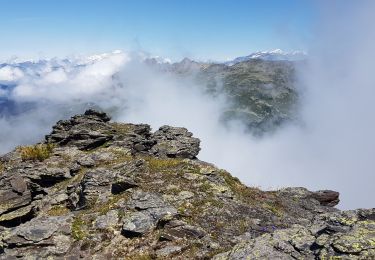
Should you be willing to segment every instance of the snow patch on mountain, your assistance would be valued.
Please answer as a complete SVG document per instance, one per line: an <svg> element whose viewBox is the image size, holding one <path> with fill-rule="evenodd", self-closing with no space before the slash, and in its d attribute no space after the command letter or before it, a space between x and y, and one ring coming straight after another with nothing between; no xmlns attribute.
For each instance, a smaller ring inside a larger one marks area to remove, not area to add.
<svg viewBox="0 0 375 260"><path fill-rule="evenodd" d="M295 51L287 52L283 51L280 49L274 49L276 50L266 51L262 51L251 53L250 55L238 57L232 60L225 62L225 64L230 66L240 62L246 61L254 59L259 59L271 61L282 61L280 60L293 61L302 60L306 59L307 55L307 53L303 51Z"/></svg>

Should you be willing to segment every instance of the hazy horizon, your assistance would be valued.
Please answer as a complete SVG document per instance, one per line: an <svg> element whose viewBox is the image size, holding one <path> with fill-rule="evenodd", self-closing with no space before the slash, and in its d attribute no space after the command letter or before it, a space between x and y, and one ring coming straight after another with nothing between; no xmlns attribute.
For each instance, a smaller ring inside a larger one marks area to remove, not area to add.
<svg viewBox="0 0 375 260"><path fill-rule="evenodd" d="M117 0L107 1L92 0L53 2L42 0L27 1L23 0L4 0L0 12L2 18L0 50L0 59L6 59L14 55L30 58L41 57L70 56L80 54L100 53L118 49L149 52L155 55L177 60L187 57L202 60L224 60L261 50L283 49L287 51L298 50L306 50L312 33L312 21L317 12L317 4L313 1L302 2L294 0L284 2L272 0L262 1L236 1L235 5L228 1L191 1L187 2L175 1L121 1Z"/></svg>

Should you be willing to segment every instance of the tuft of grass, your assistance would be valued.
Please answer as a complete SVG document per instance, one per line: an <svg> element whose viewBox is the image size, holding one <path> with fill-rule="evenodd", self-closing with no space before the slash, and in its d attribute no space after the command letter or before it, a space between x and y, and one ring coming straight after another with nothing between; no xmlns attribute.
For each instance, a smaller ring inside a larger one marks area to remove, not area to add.
<svg viewBox="0 0 375 260"><path fill-rule="evenodd" d="M0 161L0 173L2 173L5 169L4 163Z"/></svg>
<svg viewBox="0 0 375 260"><path fill-rule="evenodd" d="M203 182L199 187L200 191L207 193L212 189L212 185L207 181Z"/></svg>
<svg viewBox="0 0 375 260"><path fill-rule="evenodd" d="M224 179L227 184L238 198L242 199L243 201L250 202L256 202L257 200L260 196L261 191L257 188L252 187L248 187L241 183L239 179L230 175L231 174L223 170L222 169L219 173Z"/></svg>
<svg viewBox="0 0 375 260"><path fill-rule="evenodd" d="M263 206L264 208L269 210L275 215L279 217L282 217L283 215L283 209L282 205L275 201L276 202L267 202L263 204Z"/></svg>
<svg viewBox="0 0 375 260"><path fill-rule="evenodd" d="M118 134L122 134L124 135L132 131L133 130L133 126L129 124L127 124L114 122L110 124L112 125L112 126Z"/></svg>
<svg viewBox="0 0 375 260"><path fill-rule="evenodd" d="M199 251L202 246L200 243L196 242L192 242L189 247L190 248L187 248L186 252L188 260L189 259L196 259L196 257Z"/></svg>
<svg viewBox="0 0 375 260"><path fill-rule="evenodd" d="M29 160L34 161L43 161L51 156L54 146L55 145L49 144L38 144L36 145L19 147L18 149L21 155L22 160L25 161Z"/></svg>
<svg viewBox="0 0 375 260"><path fill-rule="evenodd" d="M242 184L238 178L236 177L231 176L231 174L223 170L222 169L219 173L224 179L227 184L232 188L234 188L234 187L242 185Z"/></svg>
<svg viewBox="0 0 375 260"><path fill-rule="evenodd" d="M129 198L129 194L127 193L120 193L122 194L110 195L108 201L104 202L99 202L94 200L92 201L87 202L83 211L81 211L81 214L85 214L87 215L99 213L99 215L104 215L108 213L111 210L121 208L116 204L121 200L125 200L126 202Z"/></svg>
<svg viewBox="0 0 375 260"><path fill-rule="evenodd" d="M51 207L51 209L47 211L47 214L50 216L60 216L68 214L71 211L64 206L59 205Z"/></svg>
<svg viewBox="0 0 375 260"><path fill-rule="evenodd" d="M129 195L125 193L121 194L111 195L111 197L107 202L103 203L96 203L89 208L90 211L100 213L100 215L104 215L113 209L117 209L116 203L121 199L123 199L127 200L129 197Z"/></svg>
<svg viewBox="0 0 375 260"><path fill-rule="evenodd" d="M216 211L224 207L225 205L222 201L213 195L212 194L195 200L191 202L185 202L180 205L178 209L178 213L182 215L187 222L191 224L196 224L197 220L201 219L206 213Z"/></svg>
<svg viewBox="0 0 375 260"><path fill-rule="evenodd" d="M245 233L249 228L249 224L247 220L246 219L243 219L239 220L238 224L239 230L241 233Z"/></svg>
<svg viewBox="0 0 375 260"><path fill-rule="evenodd" d="M156 172L161 171L166 172L171 171L175 171L177 167L181 166L184 163L182 159L172 158L155 158L151 157L147 159L148 164L148 168L149 168L151 172Z"/></svg>
<svg viewBox="0 0 375 260"><path fill-rule="evenodd" d="M87 235L83 228L84 228L85 224L85 223L80 216L77 216L74 220L71 227L72 231L72 235L75 240L81 240L85 239Z"/></svg>

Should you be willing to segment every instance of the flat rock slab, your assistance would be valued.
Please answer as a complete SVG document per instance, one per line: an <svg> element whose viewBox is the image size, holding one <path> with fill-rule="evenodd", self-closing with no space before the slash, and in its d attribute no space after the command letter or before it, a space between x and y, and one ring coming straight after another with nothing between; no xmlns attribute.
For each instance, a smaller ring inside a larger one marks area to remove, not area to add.
<svg viewBox="0 0 375 260"><path fill-rule="evenodd" d="M10 233L4 240L5 243L10 244L16 244L14 245L19 246L37 243L47 239L51 238L54 233L59 229L65 225L69 225L70 227L69 221L71 220L71 216L59 216L57 217L45 217L35 218L30 221L23 224L13 229ZM70 230L63 230L66 231Z"/></svg>
<svg viewBox="0 0 375 260"><path fill-rule="evenodd" d="M131 237L138 236L142 235L151 231L156 227L156 224L154 220L149 214L142 212L134 212L125 217L124 216L124 221L122 229L122 233L127 237Z"/></svg>

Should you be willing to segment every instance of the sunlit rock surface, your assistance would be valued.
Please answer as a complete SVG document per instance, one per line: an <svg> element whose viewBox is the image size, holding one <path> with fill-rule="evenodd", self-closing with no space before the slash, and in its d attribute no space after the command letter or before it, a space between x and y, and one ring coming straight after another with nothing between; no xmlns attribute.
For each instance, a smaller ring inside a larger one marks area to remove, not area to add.
<svg viewBox="0 0 375 260"><path fill-rule="evenodd" d="M42 144L34 147L21 147L0 158L0 259L26 258L75 259L171 259L328 259L332 257L347 259L375 259L375 209L343 211L333 208L339 201L339 193L327 190L312 192L304 188L286 188L275 191L262 191L256 188L247 187L224 170L197 159L200 141L184 128L165 126L152 133L150 126L142 124L125 124L112 122L106 114L91 109L82 114L58 122Z"/></svg>

